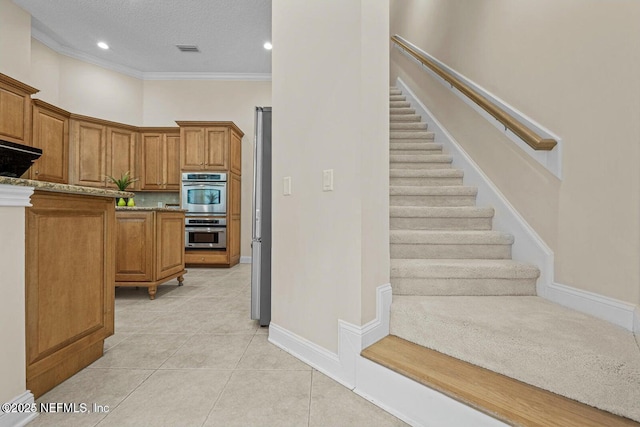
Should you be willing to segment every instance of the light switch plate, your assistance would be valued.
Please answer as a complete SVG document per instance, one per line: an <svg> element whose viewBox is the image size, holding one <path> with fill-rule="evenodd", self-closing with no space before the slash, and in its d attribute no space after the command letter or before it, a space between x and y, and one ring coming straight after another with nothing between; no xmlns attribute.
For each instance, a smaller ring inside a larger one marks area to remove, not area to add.
<svg viewBox="0 0 640 427"><path fill-rule="evenodd" d="M333 176L333 171L334 170L331 169L327 170L323 170L323 191L333 191L334 189Z"/></svg>
<svg viewBox="0 0 640 427"><path fill-rule="evenodd" d="M283 178L283 195L287 196L291 195L291 177L289 176Z"/></svg>

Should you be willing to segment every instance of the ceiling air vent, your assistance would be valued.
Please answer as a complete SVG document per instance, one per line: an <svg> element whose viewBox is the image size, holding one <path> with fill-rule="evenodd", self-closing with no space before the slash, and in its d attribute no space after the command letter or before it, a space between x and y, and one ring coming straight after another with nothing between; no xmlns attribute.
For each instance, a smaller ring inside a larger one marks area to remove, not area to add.
<svg viewBox="0 0 640 427"><path fill-rule="evenodd" d="M194 45L176 45L177 48L182 52L200 52L198 46Z"/></svg>

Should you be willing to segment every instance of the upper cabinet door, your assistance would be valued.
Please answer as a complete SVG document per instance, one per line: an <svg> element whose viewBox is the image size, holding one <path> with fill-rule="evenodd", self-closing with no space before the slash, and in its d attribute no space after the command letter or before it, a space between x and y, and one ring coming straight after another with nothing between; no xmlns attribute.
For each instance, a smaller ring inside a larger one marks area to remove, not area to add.
<svg viewBox="0 0 640 427"><path fill-rule="evenodd" d="M84 186L103 187L106 185L105 164L106 144L106 133L105 126L89 122L73 120L72 125L71 141L72 167L73 172L71 178L72 184Z"/></svg>
<svg viewBox="0 0 640 427"><path fill-rule="evenodd" d="M131 178L138 178L136 167L136 150L138 133L130 130L112 127L107 127L107 159L106 171L107 175L118 179L128 172ZM107 188L117 189L117 186L109 179L107 179ZM138 188L138 180L127 188L127 190L134 190Z"/></svg>
<svg viewBox="0 0 640 427"><path fill-rule="evenodd" d="M180 134L167 134L166 137L165 166L165 189L179 191L181 182L180 161Z"/></svg>
<svg viewBox="0 0 640 427"><path fill-rule="evenodd" d="M164 160L164 150L163 135L159 133L143 133L141 136L141 161L140 186L142 190L158 190L162 189L164 180L163 174L164 170L163 164Z"/></svg>
<svg viewBox="0 0 640 427"><path fill-rule="evenodd" d="M31 179L59 183L68 183L69 145L69 113L39 100L33 100L33 121L32 146L42 149L43 153L30 169Z"/></svg>
<svg viewBox="0 0 640 427"><path fill-rule="evenodd" d="M30 96L38 91L38 90L16 80L10 77L0 73L0 139L6 140L12 142L29 145L31 144L31 100Z"/></svg>
<svg viewBox="0 0 640 427"><path fill-rule="evenodd" d="M204 141L204 129L200 128L181 128L181 168L184 170L200 170L204 169L205 146Z"/></svg>
<svg viewBox="0 0 640 427"><path fill-rule="evenodd" d="M227 170L228 164L229 138L229 129L225 127L213 127L211 128L205 128L206 136L206 142L205 151L206 155L205 166L206 170L218 170L222 171Z"/></svg>
<svg viewBox="0 0 640 427"><path fill-rule="evenodd" d="M241 154L241 148L242 140L240 134L239 136L234 130L231 134L230 149L230 172L241 176L242 165Z"/></svg>

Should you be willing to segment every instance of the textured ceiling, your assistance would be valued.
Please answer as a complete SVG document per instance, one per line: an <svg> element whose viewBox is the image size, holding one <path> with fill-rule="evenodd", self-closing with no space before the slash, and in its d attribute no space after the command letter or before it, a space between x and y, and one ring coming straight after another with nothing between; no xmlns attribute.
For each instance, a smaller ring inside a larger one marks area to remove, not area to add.
<svg viewBox="0 0 640 427"><path fill-rule="evenodd" d="M271 52L264 49L263 44L271 39L271 0L16 0L12 1L32 15L32 36L59 52L84 59L141 77L159 73L178 74L198 73L207 74L236 74L271 75ZM197 45L201 53L183 53L176 48L178 44ZM111 48L105 51L97 47L97 41L105 41Z"/></svg>

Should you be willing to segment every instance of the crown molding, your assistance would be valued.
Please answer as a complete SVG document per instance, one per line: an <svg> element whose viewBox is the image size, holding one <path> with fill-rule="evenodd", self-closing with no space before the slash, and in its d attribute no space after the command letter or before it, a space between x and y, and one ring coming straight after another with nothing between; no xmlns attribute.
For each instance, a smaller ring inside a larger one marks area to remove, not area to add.
<svg viewBox="0 0 640 427"><path fill-rule="evenodd" d="M63 55L132 77L142 80L206 80L229 81L271 81L271 73L226 73L204 72L143 72L124 66L120 65L89 55L68 47L61 44L39 30L32 27L31 33L32 37L56 52Z"/></svg>

